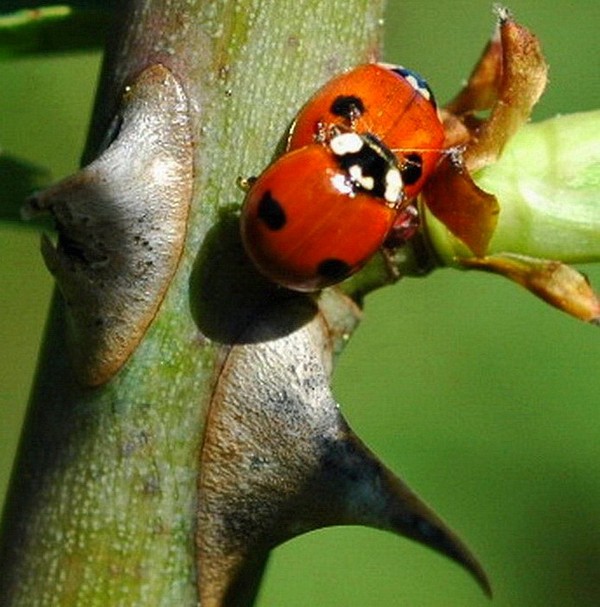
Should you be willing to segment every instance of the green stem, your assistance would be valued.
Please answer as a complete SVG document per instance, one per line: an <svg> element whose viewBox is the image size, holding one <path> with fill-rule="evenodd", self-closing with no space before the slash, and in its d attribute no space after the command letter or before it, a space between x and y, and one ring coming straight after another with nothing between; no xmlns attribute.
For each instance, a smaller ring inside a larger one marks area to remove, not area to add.
<svg viewBox="0 0 600 607"><path fill-rule="evenodd" d="M488 254L510 253L571 263L600 262L600 215L598 208L600 197L600 111L558 116L540 123L525 125L509 143L498 161L475 174L474 179L481 188L497 197L500 207L498 224L489 248ZM428 236L437 254L445 265L460 266L460 259L473 256L463 244L428 212L426 218Z"/></svg>
<svg viewBox="0 0 600 607"><path fill-rule="evenodd" d="M197 605L195 547L196 485L199 472L199 452L212 386L229 345L216 317L225 310L241 323L252 319L252 301L238 299L236 276L243 257L218 247L207 254L208 231L232 224L221 220L229 207L240 205L244 193L236 187L237 177L255 174L270 160L297 108L330 75L376 55L381 31L382 2L351 0L256 2L249 0L185 1L147 0L129 2L107 55L86 156L95 157L119 103L125 84L151 63L160 61L179 79L188 95L194 144L194 198L183 256L160 310L141 343L120 373L107 384L94 389L81 386L74 374L65 344L69 321L61 295L56 295L4 518L0 550L0 604L12 607L35 605ZM223 290L200 289L193 276L208 278L202 267L210 261Z"/></svg>

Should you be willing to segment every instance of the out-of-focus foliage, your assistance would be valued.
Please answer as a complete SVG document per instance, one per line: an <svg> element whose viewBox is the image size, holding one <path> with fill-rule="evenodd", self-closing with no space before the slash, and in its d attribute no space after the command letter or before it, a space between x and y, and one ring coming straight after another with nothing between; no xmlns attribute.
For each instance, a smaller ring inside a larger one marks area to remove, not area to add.
<svg viewBox="0 0 600 607"><path fill-rule="evenodd" d="M77 3L31 7L10 11L8 7L0 6L0 59L52 52L72 52L102 47L110 22L110 3L88 2Z"/></svg>
<svg viewBox="0 0 600 607"><path fill-rule="evenodd" d="M52 279L43 264L39 250L39 229L27 229L17 226L19 203L9 192L29 194L31 189L65 176L75 170L84 143L99 65L100 56L88 54L61 58L23 59L12 62L0 62L0 125L0 142L3 154L0 158L0 189L4 215L10 213L15 221L0 223L0 331L1 339L0 391L0 491L4 494L18 438L19 429L31 385L52 287ZM1 165L3 157L19 162L9 176L2 172L9 164Z"/></svg>

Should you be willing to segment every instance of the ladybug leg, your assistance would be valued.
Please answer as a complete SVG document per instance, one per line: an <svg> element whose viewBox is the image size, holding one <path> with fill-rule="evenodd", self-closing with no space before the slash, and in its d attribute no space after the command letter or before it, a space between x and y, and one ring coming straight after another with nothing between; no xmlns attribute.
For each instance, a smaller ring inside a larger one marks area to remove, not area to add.
<svg viewBox="0 0 600 607"><path fill-rule="evenodd" d="M317 133L315 136L315 141L324 145L329 145L332 140L342 134L353 132L345 126L338 124L327 124L323 122L319 122L317 125Z"/></svg>
<svg viewBox="0 0 600 607"><path fill-rule="evenodd" d="M390 282L396 282L404 275L400 272L397 257L398 250L414 237L418 230L420 224L418 211L416 205L411 204L399 211L388 235L381 249L381 254L388 274L390 278Z"/></svg>
<svg viewBox="0 0 600 607"><path fill-rule="evenodd" d="M418 209L413 203L400 210L397 214L391 229L384 243L384 248L391 249L396 249L406 244L416 233L420 225Z"/></svg>
<svg viewBox="0 0 600 607"><path fill-rule="evenodd" d="M420 224L418 210L414 202L400 211L385 241L380 250L390 283L396 282L407 274L402 270L406 258L411 257L411 275L425 276L438 265L428 245L419 230ZM406 245L410 240L410 250Z"/></svg>
<svg viewBox="0 0 600 607"><path fill-rule="evenodd" d="M238 186L245 192L248 192L257 180L256 176L245 177L239 176L236 181Z"/></svg>
<svg viewBox="0 0 600 607"><path fill-rule="evenodd" d="M387 275L389 277L388 282L393 283L397 282L403 276L398 267L398 265L395 261L395 249L388 247L384 244L380 251L384 264Z"/></svg>
<svg viewBox="0 0 600 607"><path fill-rule="evenodd" d="M331 137L330 133L331 127L326 124L326 123L322 121L318 121L315 127L315 134L314 139L316 143L326 144Z"/></svg>

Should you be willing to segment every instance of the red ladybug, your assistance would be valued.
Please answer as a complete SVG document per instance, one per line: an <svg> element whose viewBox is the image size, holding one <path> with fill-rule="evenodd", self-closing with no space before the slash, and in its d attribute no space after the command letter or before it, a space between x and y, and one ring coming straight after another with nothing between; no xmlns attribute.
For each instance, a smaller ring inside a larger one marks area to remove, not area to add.
<svg viewBox="0 0 600 607"><path fill-rule="evenodd" d="M242 209L241 222L242 239L247 252L260 271L273 281L294 290L313 291L341 281L362 267L382 245L392 226L399 210L405 203L404 185L397 159L375 135L333 129L325 140L298 148L283 155L261 174L251 186Z"/></svg>
<svg viewBox="0 0 600 607"><path fill-rule="evenodd" d="M416 73L401 66L379 63L361 65L331 80L315 93L298 115L290 131L288 142L288 150L296 149L320 140L331 126L338 126L361 133L373 133L396 155L402 175L406 197L410 199L418 194L428 177L435 168L442 153L444 142L444 130L438 114L434 96L425 80Z"/></svg>

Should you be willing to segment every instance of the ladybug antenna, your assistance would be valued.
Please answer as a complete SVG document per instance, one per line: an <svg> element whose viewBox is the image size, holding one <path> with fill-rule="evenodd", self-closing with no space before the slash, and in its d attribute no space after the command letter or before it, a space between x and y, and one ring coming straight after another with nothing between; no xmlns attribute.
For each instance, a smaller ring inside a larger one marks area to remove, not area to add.
<svg viewBox="0 0 600 607"><path fill-rule="evenodd" d="M251 189L252 185L256 182L257 178L256 176L242 177L244 176L238 176L236 180L236 185L245 192L247 192Z"/></svg>
<svg viewBox="0 0 600 607"><path fill-rule="evenodd" d="M390 148L390 151L394 153L402 152L408 154L413 153L417 153L436 152L447 153L451 149L441 148Z"/></svg>

